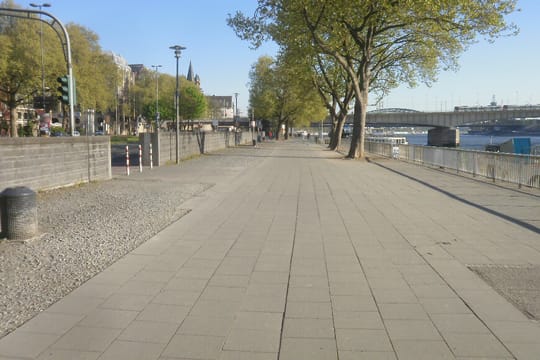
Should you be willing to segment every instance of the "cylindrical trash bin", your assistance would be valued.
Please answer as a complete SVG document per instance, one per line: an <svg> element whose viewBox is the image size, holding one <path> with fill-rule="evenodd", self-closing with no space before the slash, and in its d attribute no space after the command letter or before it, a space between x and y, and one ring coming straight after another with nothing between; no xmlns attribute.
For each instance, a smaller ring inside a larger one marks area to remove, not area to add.
<svg viewBox="0 0 540 360"><path fill-rule="evenodd" d="M3 236L10 240L25 240L36 236L38 229L37 212L36 193L32 190L26 187L20 186L21 187L7 188L0 195L0 203L2 207L1 211L2 231Z"/></svg>

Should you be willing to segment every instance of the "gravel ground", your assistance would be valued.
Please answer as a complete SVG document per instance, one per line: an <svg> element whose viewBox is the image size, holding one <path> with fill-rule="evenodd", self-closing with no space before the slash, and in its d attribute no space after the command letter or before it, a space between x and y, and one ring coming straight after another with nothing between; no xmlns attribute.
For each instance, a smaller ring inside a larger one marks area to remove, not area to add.
<svg viewBox="0 0 540 360"><path fill-rule="evenodd" d="M123 177L104 182L88 184L38 193L38 221L41 237L25 243L8 241L0 241L0 338L19 326L39 312L45 309L90 278L188 212L180 207L184 201L208 189L212 184L194 182L166 184L155 179L138 179Z"/></svg>

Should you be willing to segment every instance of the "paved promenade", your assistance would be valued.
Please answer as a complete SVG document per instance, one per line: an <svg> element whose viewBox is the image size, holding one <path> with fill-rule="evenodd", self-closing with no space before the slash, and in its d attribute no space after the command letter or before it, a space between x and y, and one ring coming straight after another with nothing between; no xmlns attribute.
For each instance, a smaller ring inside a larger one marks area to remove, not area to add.
<svg viewBox="0 0 540 360"><path fill-rule="evenodd" d="M210 155L177 166L169 166L133 175L134 180L155 178L167 185L167 179L212 182L216 186L180 205L192 211L15 331L0 340L0 360L27 359L225 360L490 359L540 359L540 323L534 319L534 308L525 315L517 302L510 302L477 274L494 269L523 269L540 272L540 193L527 194L391 160L349 161L317 145L294 140L285 142L267 142L258 148L244 147ZM227 171L216 172L211 163L235 160ZM502 287L512 289L512 278L502 277L511 282Z"/></svg>

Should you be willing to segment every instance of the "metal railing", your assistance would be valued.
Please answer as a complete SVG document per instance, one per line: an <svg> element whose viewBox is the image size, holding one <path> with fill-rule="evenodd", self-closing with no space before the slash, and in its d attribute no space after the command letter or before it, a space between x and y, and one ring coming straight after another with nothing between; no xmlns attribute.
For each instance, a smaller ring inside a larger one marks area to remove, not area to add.
<svg viewBox="0 0 540 360"><path fill-rule="evenodd" d="M447 148L443 148L415 145L406 145L392 146L392 144L366 142L365 148L368 152L426 166L441 168L459 173L482 177L495 181L505 182L534 188L540 188L540 156L534 155L522 155Z"/></svg>

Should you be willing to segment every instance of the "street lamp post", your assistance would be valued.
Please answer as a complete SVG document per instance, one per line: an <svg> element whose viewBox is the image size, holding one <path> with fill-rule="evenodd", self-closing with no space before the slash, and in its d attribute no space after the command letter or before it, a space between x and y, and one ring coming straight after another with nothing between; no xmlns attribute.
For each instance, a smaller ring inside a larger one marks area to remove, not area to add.
<svg viewBox="0 0 540 360"><path fill-rule="evenodd" d="M151 67L155 69L156 77L156 132L158 131L159 127L160 114L159 113L159 77L158 68L162 67L162 65L151 65Z"/></svg>
<svg viewBox="0 0 540 360"><path fill-rule="evenodd" d="M235 120L235 123L239 121L238 116L238 103L237 101L239 93L234 93L235 97L235 112L234 116Z"/></svg>
<svg viewBox="0 0 540 360"><path fill-rule="evenodd" d="M42 90L41 103L44 110L45 108L45 85L44 64L44 54L43 33L43 24L44 23L40 22L40 42L41 56ZM34 3L33 3L28 4L32 7L39 8L40 12L41 11L43 7L51 7L51 4L47 3L38 4ZM41 18L41 13L40 16Z"/></svg>
<svg viewBox="0 0 540 360"><path fill-rule="evenodd" d="M234 117L235 135L235 146L238 146L239 144L238 132L237 128L239 127L238 110L238 105L237 101L239 93L234 93L235 97L235 106Z"/></svg>
<svg viewBox="0 0 540 360"><path fill-rule="evenodd" d="M179 45L175 45L170 47L170 49L174 50L174 55L176 59L176 84L175 99L176 121L176 164L180 163L179 162L179 75L179 60L182 50L187 48Z"/></svg>

